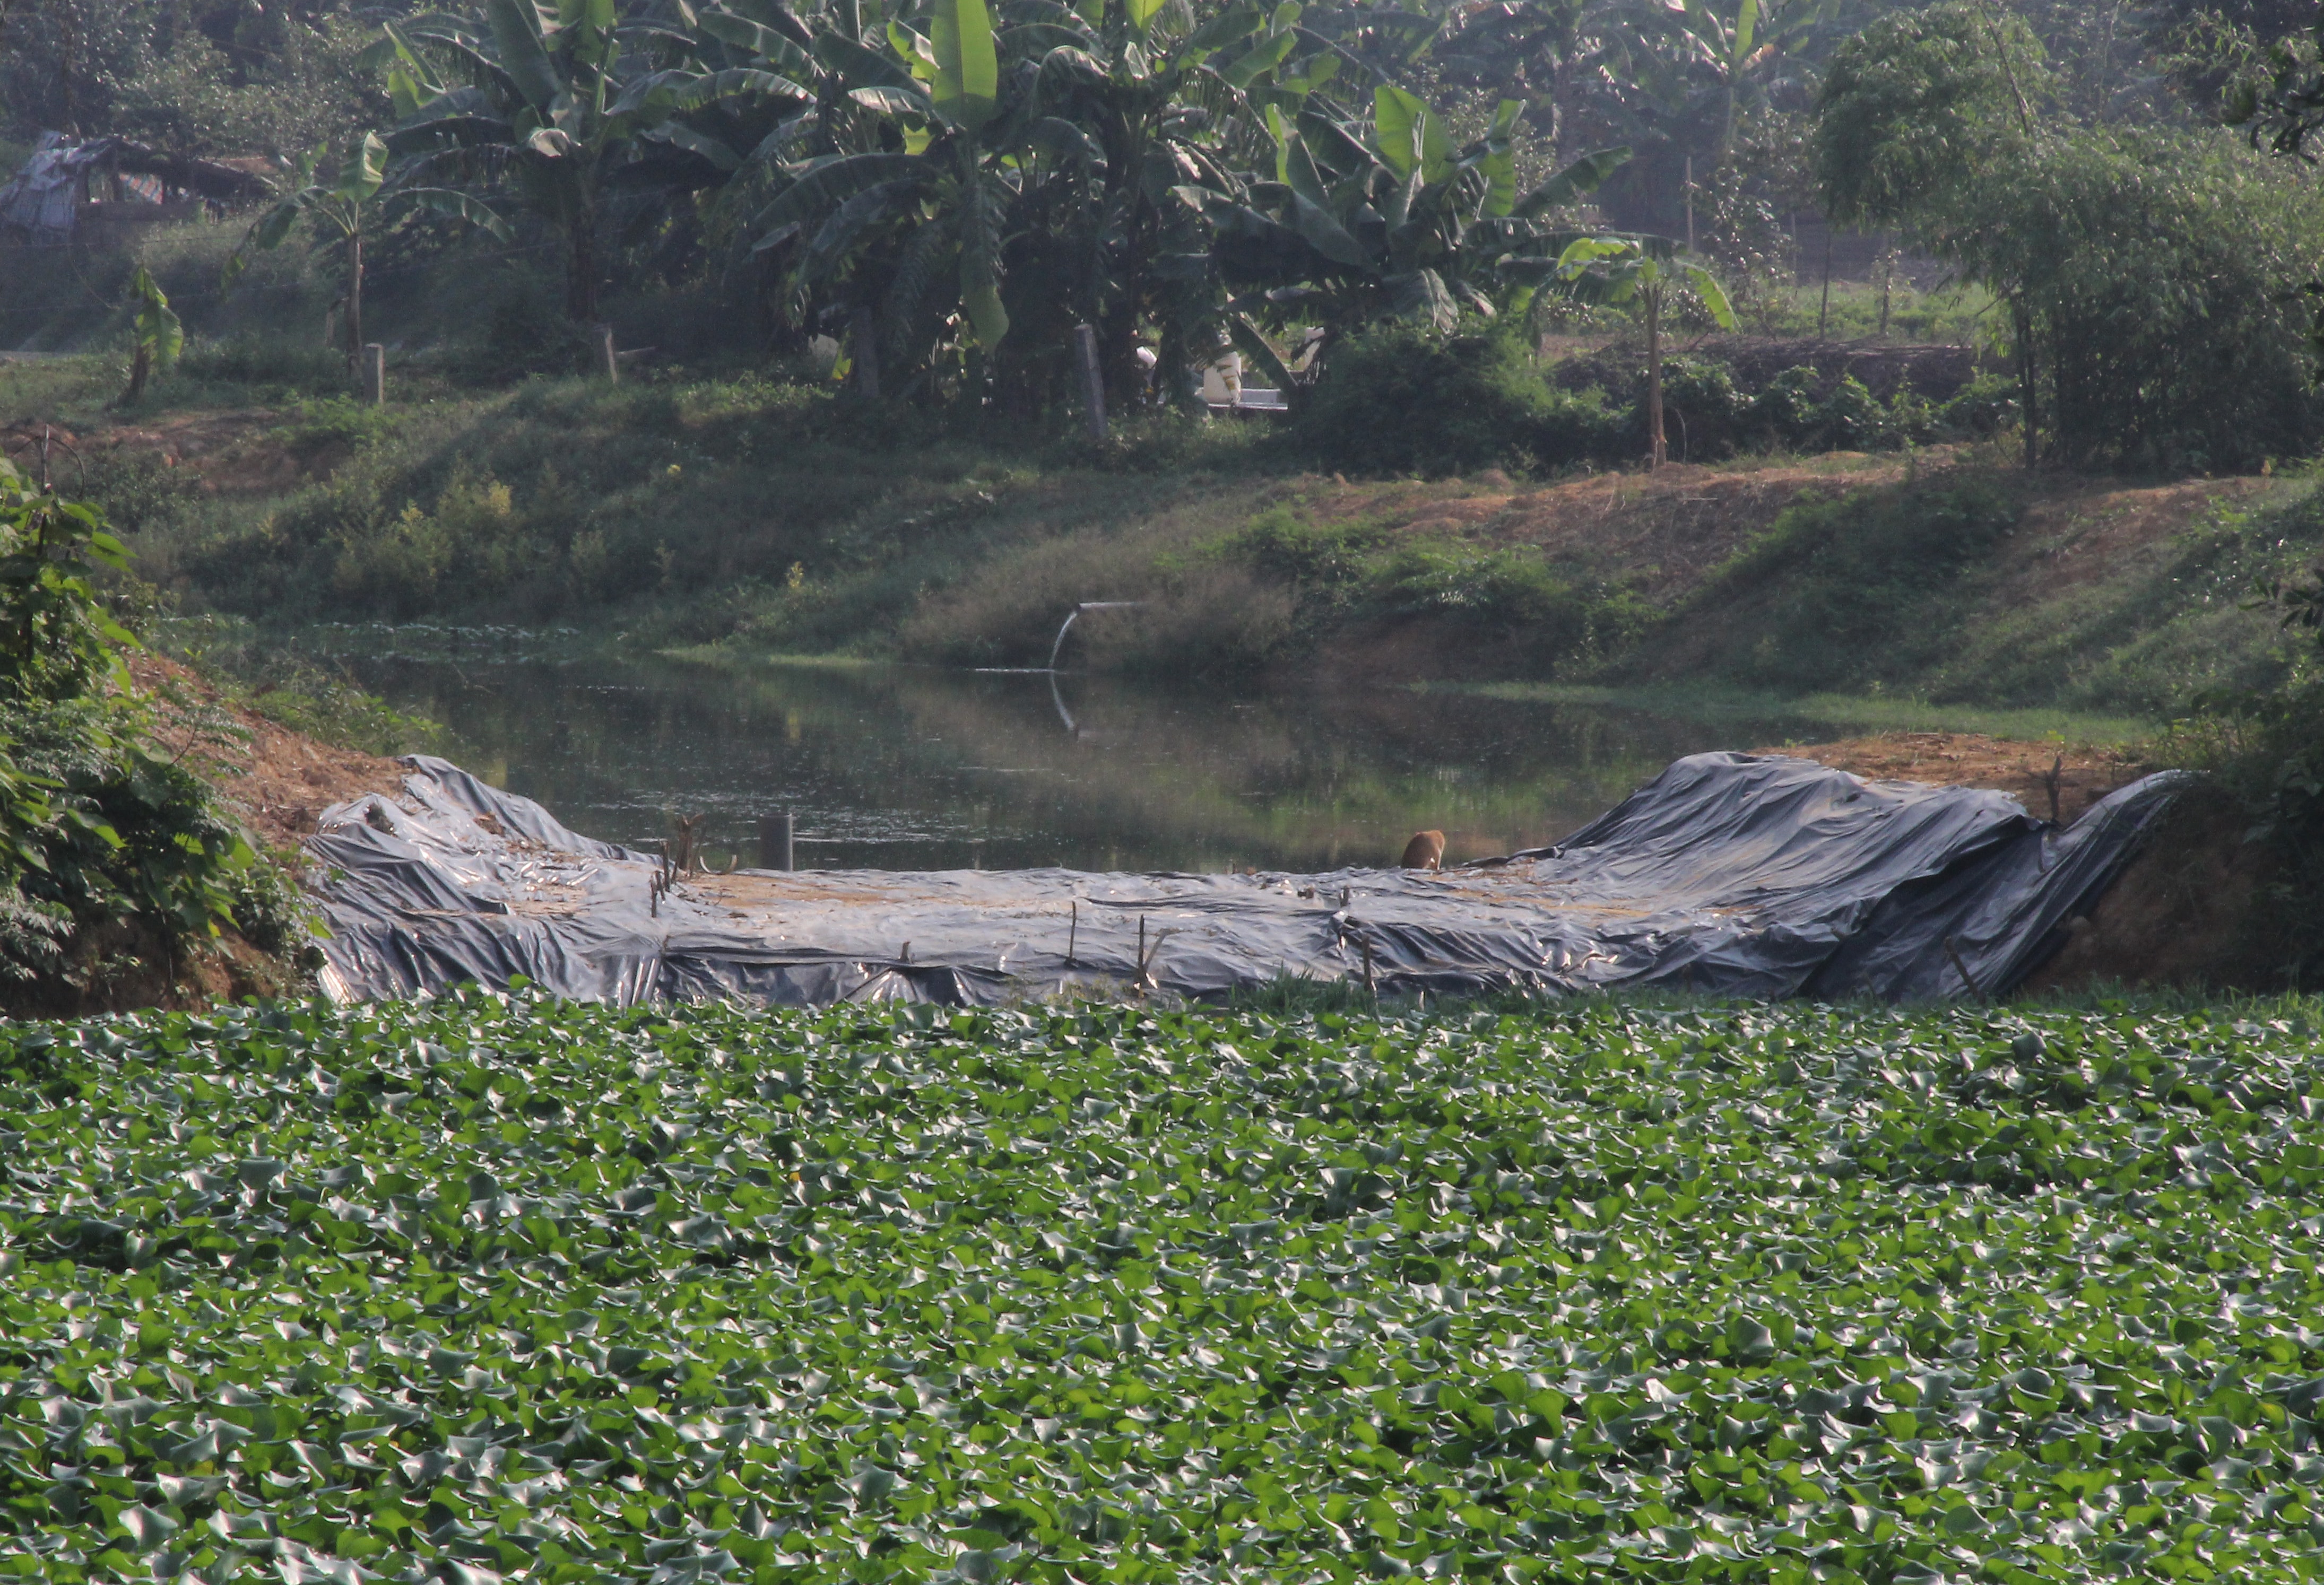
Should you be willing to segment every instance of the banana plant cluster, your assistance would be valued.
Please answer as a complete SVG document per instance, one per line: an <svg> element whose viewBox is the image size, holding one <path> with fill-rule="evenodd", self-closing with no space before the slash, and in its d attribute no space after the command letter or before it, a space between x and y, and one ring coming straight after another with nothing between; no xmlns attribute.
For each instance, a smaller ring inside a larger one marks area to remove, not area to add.
<svg viewBox="0 0 2324 1585"><path fill-rule="evenodd" d="M1268 108L1299 98L1336 71L1337 61L1298 29L1299 5L1231 4L1196 23L1184 6L1147 0L1071 8L1052 0L1005 0L996 15L982 0L939 0L885 23L880 52L847 37L844 8L826 7L806 45L817 78L816 109L773 132L752 154L773 196L751 219L753 251L774 263L796 303L823 298L878 329L856 346L906 372L931 370L948 347L972 342L1006 375L1056 355L1073 322L1098 325L1110 381L1119 392L1140 380L1135 354L1141 327L1158 325L1165 343L1190 344L1210 309L1208 230L1193 191L1232 191L1238 143L1255 144ZM793 33L726 12L706 13L702 27L766 70L800 66L801 41ZM880 115L876 136L849 140L804 135L836 95Z"/></svg>
<svg viewBox="0 0 2324 1585"><path fill-rule="evenodd" d="M706 230L731 239L788 325L845 332L868 387L975 376L1005 400L1055 389L1074 324L1096 326L1106 385L1117 402L1144 393L1140 348L1157 341L1160 368L1185 372L1232 340L1282 384L1292 382L1268 335L1320 327L1324 345L1386 316L1450 330L1465 313L1491 316L1577 282L1554 268L1579 234L1556 220L1622 164L1627 150L1588 152L1521 193L1515 145L1526 105L1504 98L1482 135L1457 147L1443 116L1372 65L1381 29L1297 0L1194 5L1187 0L726 0L697 11L685 0L481 0L475 9L388 23L371 55L398 109L390 189L437 180L513 199L565 237L569 316L595 318L605 223L617 206L648 217L691 200ZM1400 48L1425 48L1431 33L1405 27ZM1749 8L1732 47L1748 43Z"/></svg>
<svg viewBox="0 0 2324 1585"><path fill-rule="evenodd" d="M676 142L665 129L679 90L664 73L694 59L693 14L677 0L666 18L651 12L623 18L613 0L560 0L548 11L531 0L484 0L475 14L435 14L400 26L391 21L367 59L383 70L400 120L387 148L405 159L399 180L440 177L469 185L502 186L560 233L566 244L567 316L582 323L597 318L601 223L609 198L624 185L639 192L710 185L706 156Z"/></svg>
<svg viewBox="0 0 2324 1585"><path fill-rule="evenodd" d="M1375 91L1369 129L1313 105L1295 117L1269 114L1275 180L1250 182L1240 195L1202 194L1216 222L1222 272L1241 291L1232 305L1235 340L1283 383L1288 382L1254 320L1296 321L1320 327L1328 341L1384 317L1401 317L1450 332L1465 309L1492 318L1513 296L1521 301L1541 281L1523 269L1526 263L1554 258L1579 234L1550 225L1547 218L1580 199L1624 161L1627 150L1588 153L1531 191L1518 194L1511 141L1523 106L1503 100L1486 134L1455 152L1443 119L1410 93L1383 83Z"/></svg>
<svg viewBox="0 0 2324 1585"><path fill-rule="evenodd" d="M490 207L458 190L406 183L387 187L388 149L376 134L365 133L354 141L330 177L320 175L330 155L326 144L290 165L290 189L259 217L226 264L222 278L228 286L244 270L250 252L279 246L303 220L326 245L342 246L347 285L343 302L343 344L351 371L364 344L363 307L364 237L377 228L391 206L421 207L473 224L504 240L513 235L505 221Z"/></svg>

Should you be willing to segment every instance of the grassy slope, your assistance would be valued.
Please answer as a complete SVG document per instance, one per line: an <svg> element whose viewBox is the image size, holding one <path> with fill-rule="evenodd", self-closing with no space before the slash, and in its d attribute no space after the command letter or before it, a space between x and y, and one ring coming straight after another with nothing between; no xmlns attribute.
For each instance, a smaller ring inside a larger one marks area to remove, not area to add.
<svg viewBox="0 0 2324 1585"><path fill-rule="evenodd" d="M1100 449L1068 438L947 429L902 411L862 412L820 392L746 377L601 386L552 380L482 394L411 374L384 413L199 365L137 415L100 417L115 373L95 358L0 365L0 413L56 416L89 432L90 484L134 533L143 575L201 606L258 617L562 624L654 645L717 643L732 653L843 652L972 664L1038 664L1064 612L1083 599L1143 600L1143 609L1086 624L1096 662L1176 673L1292 667L1367 682L1462 679L1874 698L2146 718L2180 710L2204 687L2260 679L2279 664L2269 619L2242 604L2255 581L2314 552L2324 521L2305 479L2144 484L2021 475L1973 450L1902 457L1758 457L1655 475L1356 483L1304 474L1280 438L1254 426L1155 421Z"/></svg>

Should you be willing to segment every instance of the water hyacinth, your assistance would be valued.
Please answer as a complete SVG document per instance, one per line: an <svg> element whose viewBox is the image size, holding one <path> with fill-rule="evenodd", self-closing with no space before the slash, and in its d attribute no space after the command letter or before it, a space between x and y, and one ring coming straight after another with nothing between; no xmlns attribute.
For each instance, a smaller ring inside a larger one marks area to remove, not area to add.
<svg viewBox="0 0 2324 1585"><path fill-rule="evenodd" d="M2321 1397L2317 1009L2058 1014L1607 1005L1405 1015L586 1008L477 995L353 1010L263 1006L0 1032L0 1571L51 1579L526 1580L1766 1580L2295 1579L2324 1574L2314 1424Z"/></svg>

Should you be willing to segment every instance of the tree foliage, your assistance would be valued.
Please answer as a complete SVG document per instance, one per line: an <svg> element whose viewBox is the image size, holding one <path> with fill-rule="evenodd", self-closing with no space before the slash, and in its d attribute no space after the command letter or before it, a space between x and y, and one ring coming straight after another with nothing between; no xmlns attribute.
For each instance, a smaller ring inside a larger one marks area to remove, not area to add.
<svg viewBox="0 0 2324 1585"><path fill-rule="evenodd" d="M98 568L123 569L127 553L94 508L61 496L0 460L0 1007L69 1011L138 950L176 954L236 921L237 907L256 930L262 918L279 927L290 913L282 886L254 874L254 851L199 779L150 742L145 711L131 694L120 651L136 641L110 614L94 580Z"/></svg>
<svg viewBox="0 0 2324 1585"><path fill-rule="evenodd" d="M1840 222L1915 227L1940 246L1949 202L2033 139L2034 106L2047 84L2040 44L2021 20L1982 0L1950 0L1928 9L1885 17L1834 51L1817 97L1816 173L1827 214Z"/></svg>

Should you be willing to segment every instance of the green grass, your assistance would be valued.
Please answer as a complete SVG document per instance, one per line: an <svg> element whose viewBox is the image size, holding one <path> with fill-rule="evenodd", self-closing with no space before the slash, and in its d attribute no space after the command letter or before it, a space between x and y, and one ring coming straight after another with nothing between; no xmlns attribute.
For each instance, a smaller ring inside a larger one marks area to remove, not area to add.
<svg viewBox="0 0 2324 1585"><path fill-rule="evenodd" d="M2151 738L2160 724L2153 719L2035 708L1992 709L1963 705L1940 705L1912 697L1821 693L1796 696L1708 683L1621 686L1505 682L1425 685L1425 690L1459 691L1510 701L1633 708L1689 720L1749 722L1780 729L1794 725L1867 733L1911 731L1981 733L2002 738L2094 744L2128 744Z"/></svg>
<svg viewBox="0 0 2324 1585"><path fill-rule="evenodd" d="M1 1030L0 1568L52 1580L317 1577L728 1580L1577 1580L2303 1579L2324 1573L2324 1524L2314 1509L2324 1133L2313 1116L2324 1008L2310 1000L2196 1009L2122 1002L2045 1013L1591 1004L1417 1017L1327 1014L583 1009L473 996L342 1012L280 1005Z"/></svg>

